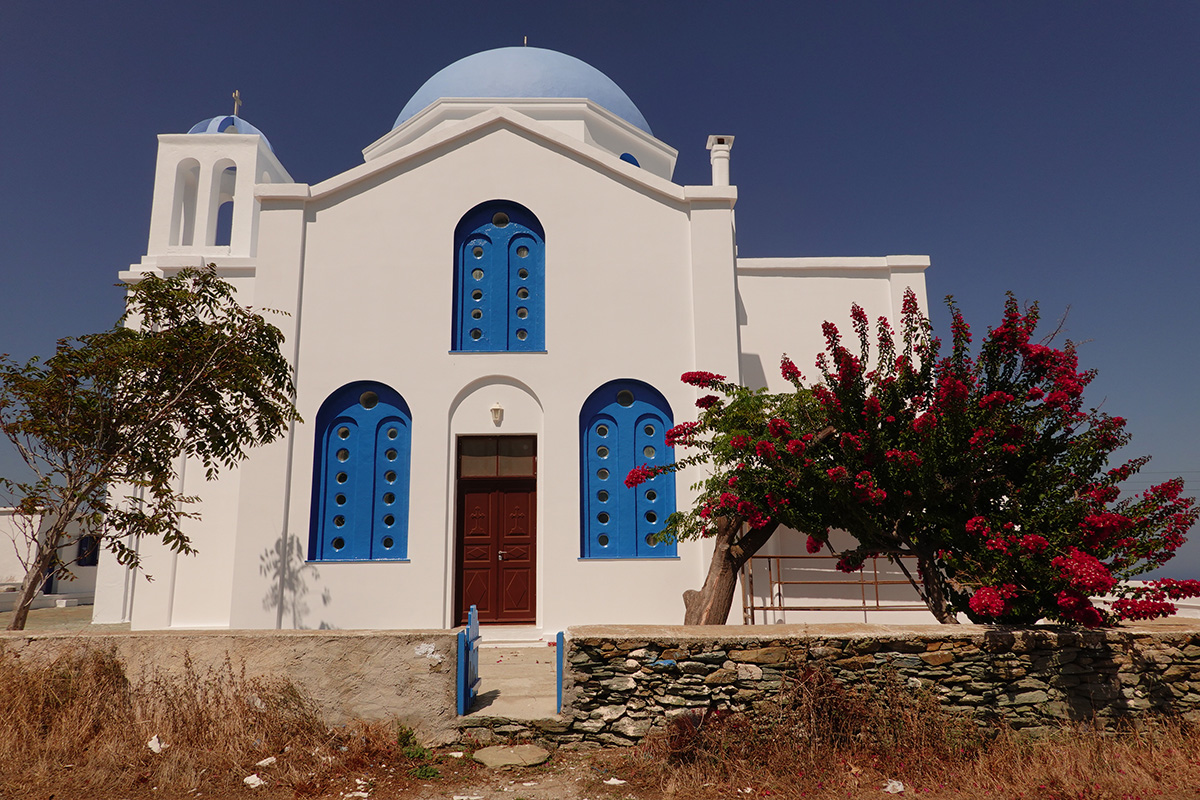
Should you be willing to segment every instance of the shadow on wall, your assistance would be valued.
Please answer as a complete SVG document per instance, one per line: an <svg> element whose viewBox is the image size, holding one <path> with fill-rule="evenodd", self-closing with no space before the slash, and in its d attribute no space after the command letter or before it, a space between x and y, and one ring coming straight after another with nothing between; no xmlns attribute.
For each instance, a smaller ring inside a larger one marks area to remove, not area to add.
<svg viewBox="0 0 1200 800"><path fill-rule="evenodd" d="M278 539L273 547L266 550L260 555L260 574L268 580L268 590L262 601L263 610L276 612L276 628L309 629L333 629L331 625L323 621L314 626L306 622L310 615L309 597L320 580L320 574L315 566L306 562L304 545L298 537L284 534ZM332 600L327 587L318 594L322 606L327 607Z"/></svg>

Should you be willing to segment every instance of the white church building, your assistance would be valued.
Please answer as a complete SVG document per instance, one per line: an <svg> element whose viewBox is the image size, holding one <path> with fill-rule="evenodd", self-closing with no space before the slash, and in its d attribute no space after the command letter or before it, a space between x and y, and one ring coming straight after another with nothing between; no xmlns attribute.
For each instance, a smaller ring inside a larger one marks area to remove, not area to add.
<svg viewBox="0 0 1200 800"><path fill-rule="evenodd" d="M152 539L136 543L150 582L102 556L96 581L94 622L130 622L133 629L263 628L445 628L459 625L472 604L486 630L528 640L551 636L571 624L682 622L684 590L701 586L711 550L704 543L656 544L649 537L672 511L690 507L696 475L662 475L633 490L622 482L631 467L673 460L663 432L696 416L697 390L680 382L681 373L702 369L780 391L789 389L776 368L785 351L810 373L824 319L844 321L854 301L870 314L897 316L907 287L924 303L927 256L739 258L734 211L739 190L730 183L731 135L708 135L712 185L678 185L672 177L678 151L658 138L631 99L600 71L568 55L533 47L490 50L457 61L431 77L400 111L393 128L363 150L364 164L312 185L294 182L263 133L238 116L214 117L181 134L160 134L147 255L120 275L126 281L212 263L245 304L288 312L272 319L285 333L303 422L212 483L193 465L181 464L182 490L201 497L202 519L186 523L198 555L177 556ZM771 544L770 554L802 553L786 535ZM857 604L860 577L849 576L849 594Z"/></svg>

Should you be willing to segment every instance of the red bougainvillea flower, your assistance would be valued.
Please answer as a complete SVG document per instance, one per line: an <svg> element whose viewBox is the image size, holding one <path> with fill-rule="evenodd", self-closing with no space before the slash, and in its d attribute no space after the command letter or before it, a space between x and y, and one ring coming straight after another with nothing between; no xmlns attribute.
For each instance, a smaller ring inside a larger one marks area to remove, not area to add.
<svg viewBox="0 0 1200 800"><path fill-rule="evenodd" d="M782 438L791 431L791 427L790 423L783 419L777 418L772 418L768 424L768 429L772 435L778 438Z"/></svg>
<svg viewBox="0 0 1200 800"><path fill-rule="evenodd" d="M678 444L687 445L693 444L693 438L694 429L700 424L697 422L683 422L668 430L665 434L664 438L665 444L669 447L673 447Z"/></svg>
<svg viewBox="0 0 1200 800"><path fill-rule="evenodd" d="M720 400L716 395L707 395L696 400L695 405L701 409L708 409L718 404Z"/></svg>
<svg viewBox="0 0 1200 800"><path fill-rule="evenodd" d="M845 467L837 466L838 467L831 468L826 471L829 478L835 481L841 481L846 479L849 474Z"/></svg>
<svg viewBox="0 0 1200 800"><path fill-rule="evenodd" d="M656 469L643 465L632 468L623 483L629 488L635 488L648 480L652 479L657 473Z"/></svg>
<svg viewBox="0 0 1200 800"><path fill-rule="evenodd" d="M849 553L842 556L836 564L836 569L844 573L848 574L859 571L864 567L865 557L857 553Z"/></svg>
<svg viewBox="0 0 1200 800"><path fill-rule="evenodd" d="M761 440L755 445L755 450L758 457L768 461L773 461L778 458L774 444L767 440Z"/></svg>
<svg viewBox="0 0 1200 800"><path fill-rule="evenodd" d="M806 542L806 551L810 554L814 554L819 553L822 547L822 542L811 535L808 535Z"/></svg>
<svg viewBox="0 0 1200 800"><path fill-rule="evenodd" d="M982 617L997 618L1003 615L1006 603L1000 592L996 588L984 586L976 590L969 601L969 606L974 613Z"/></svg>
<svg viewBox="0 0 1200 800"><path fill-rule="evenodd" d="M1049 542L1043 537L1037 534L1027 534L1020 539L1019 546L1025 553L1035 554L1043 552L1049 547Z"/></svg>
<svg viewBox="0 0 1200 800"><path fill-rule="evenodd" d="M800 371L792 361L784 354L781 359L781 371L782 377L792 382L799 382L804 380L803 376Z"/></svg>
<svg viewBox="0 0 1200 800"><path fill-rule="evenodd" d="M686 384L701 388L711 388L725 381L726 377L715 373L702 371L685 372L681 376L681 381Z"/></svg>
<svg viewBox="0 0 1200 800"><path fill-rule="evenodd" d="M1102 594L1110 591L1117 582L1106 566L1094 556L1071 546L1067 554L1052 559L1051 564L1059 569L1061 577L1068 581L1072 587L1090 594Z"/></svg>
<svg viewBox="0 0 1200 800"><path fill-rule="evenodd" d="M749 444L751 440L749 436L742 436L740 435L732 437L729 441L731 447L735 450L744 450Z"/></svg>

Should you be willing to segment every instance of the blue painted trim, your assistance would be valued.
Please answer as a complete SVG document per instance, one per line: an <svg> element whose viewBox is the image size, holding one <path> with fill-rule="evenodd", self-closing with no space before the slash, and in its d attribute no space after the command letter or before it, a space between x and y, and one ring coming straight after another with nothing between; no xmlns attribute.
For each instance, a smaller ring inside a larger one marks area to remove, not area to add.
<svg viewBox="0 0 1200 800"><path fill-rule="evenodd" d="M468 652L466 631L460 631L457 635L457 665L456 688L456 714L463 717L466 713L467 687L467 674Z"/></svg>
<svg viewBox="0 0 1200 800"><path fill-rule="evenodd" d="M620 160L624 161L631 164L636 167L640 168L640 164L635 156L627 152L626 152L619 156Z"/></svg>
<svg viewBox="0 0 1200 800"><path fill-rule="evenodd" d="M457 716L464 716L470 709L478 695L480 684L478 668L479 646L480 637L477 607L473 605L469 607L467 627L458 633L458 658L456 704Z"/></svg>
<svg viewBox="0 0 1200 800"><path fill-rule="evenodd" d="M564 661L565 639L564 632L558 632L556 636L556 665L557 683L556 706L556 713L561 713L562 709L562 702L564 671Z"/></svg>

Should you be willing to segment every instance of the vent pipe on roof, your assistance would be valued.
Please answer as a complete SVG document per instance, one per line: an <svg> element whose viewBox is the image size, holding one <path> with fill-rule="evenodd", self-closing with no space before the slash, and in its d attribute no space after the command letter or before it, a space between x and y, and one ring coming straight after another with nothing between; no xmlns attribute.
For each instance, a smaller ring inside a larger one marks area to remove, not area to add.
<svg viewBox="0 0 1200 800"><path fill-rule="evenodd" d="M730 186L730 173L729 169L730 153L734 139L733 135L710 135L707 141L707 148L710 152L710 160L712 168L712 186Z"/></svg>

